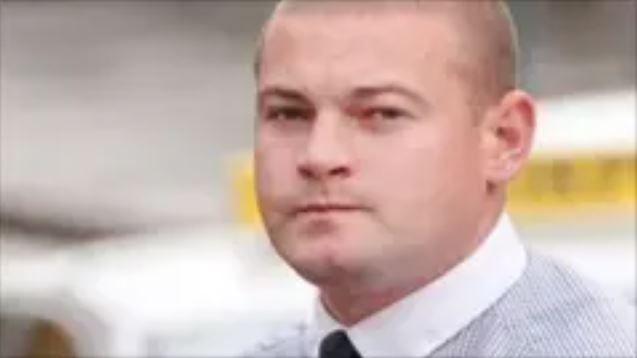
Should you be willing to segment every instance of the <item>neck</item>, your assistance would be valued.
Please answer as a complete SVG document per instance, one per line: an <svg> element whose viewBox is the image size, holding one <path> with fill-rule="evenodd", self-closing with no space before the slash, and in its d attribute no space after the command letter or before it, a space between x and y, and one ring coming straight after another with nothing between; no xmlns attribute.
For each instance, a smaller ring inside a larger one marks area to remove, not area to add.
<svg viewBox="0 0 637 358"><path fill-rule="evenodd" d="M426 283L418 282L410 285L406 285L390 288L376 289L372 288L362 289L359 287L353 290L349 285L346 287L333 287L321 289L321 301L326 309L335 320L348 327L353 325L405 297L414 291L426 285Z"/></svg>
<svg viewBox="0 0 637 358"><path fill-rule="evenodd" d="M488 215L484 215L478 224L476 239L468 240L474 244L468 245L466 249L453 257L449 262L436 266L440 268L437 272L426 272L404 281L402 284L380 288L358 283L342 282L334 286L321 287L321 300L325 308L335 320L348 327L353 325L404 298L415 291L426 286L450 270L473 253L486 238L492 230L502 212L503 205L499 204L487 210Z"/></svg>

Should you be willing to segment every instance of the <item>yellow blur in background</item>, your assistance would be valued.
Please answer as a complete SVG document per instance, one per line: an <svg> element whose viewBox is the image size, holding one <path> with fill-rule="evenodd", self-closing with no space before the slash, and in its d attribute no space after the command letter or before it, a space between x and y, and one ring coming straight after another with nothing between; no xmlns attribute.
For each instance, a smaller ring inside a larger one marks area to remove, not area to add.
<svg viewBox="0 0 637 358"><path fill-rule="evenodd" d="M636 156L631 153L626 154L575 156L571 158L534 158L511 185L509 208L512 214L524 220L543 219L549 217L555 220L565 216L609 215L635 212L636 197L635 186Z"/></svg>

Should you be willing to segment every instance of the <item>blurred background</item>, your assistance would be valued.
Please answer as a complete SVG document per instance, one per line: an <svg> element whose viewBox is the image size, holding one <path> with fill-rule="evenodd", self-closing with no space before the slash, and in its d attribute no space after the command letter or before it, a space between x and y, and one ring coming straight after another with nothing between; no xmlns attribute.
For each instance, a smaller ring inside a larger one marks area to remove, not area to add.
<svg viewBox="0 0 637 358"><path fill-rule="evenodd" d="M0 12L0 357L233 355L304 314L313 290L291 273L273 254L255 216L250 157L254 112L252 58L259 29L273 5L272 1L1 1ZM540 99L539 130L533 160L511 190L511 213L527 243L576 267L611 292L635 304L635 162L636 158L635 67L636 1L513 1L510 5L519 26L522 50L521 75L522 85Z"/></svg>

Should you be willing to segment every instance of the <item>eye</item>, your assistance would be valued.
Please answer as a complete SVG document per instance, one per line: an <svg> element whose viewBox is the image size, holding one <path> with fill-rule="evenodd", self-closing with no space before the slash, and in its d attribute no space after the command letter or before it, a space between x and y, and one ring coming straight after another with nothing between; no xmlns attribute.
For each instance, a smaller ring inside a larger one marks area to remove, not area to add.
<svg viewBox="0 0 637 358"><path fill-rule="evenodd" d="M401 109L393 107L375 107L363 111L363 118L367 120L380 121L390 121L397 120L403 118L408 117L408 113Z"/></svg>
<svg viewBox="0 0 637 358"><path fill-rule="evenodd" d="M305 120L310 119L312 114L310 109L302 108L304 107L286 106L282 106L278 107L273 107L266 109L265 114L265 119L271 121L292 121Z"/></svg>

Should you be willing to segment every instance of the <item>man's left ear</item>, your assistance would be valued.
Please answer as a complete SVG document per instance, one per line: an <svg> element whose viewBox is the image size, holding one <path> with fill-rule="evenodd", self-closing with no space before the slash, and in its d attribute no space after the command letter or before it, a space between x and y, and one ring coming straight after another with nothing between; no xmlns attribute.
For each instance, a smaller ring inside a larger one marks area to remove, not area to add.
<svg viewBox="0 0 637 358"><path fill-rule="evenodd" d="M485 177L490 184L506 183L514 178L526 161L529 155L534 135L536 123L536 113L534 100L531 96L520 90L512 90L502 97L498 105L489 110L483 122L483 146L485 155Z"/></svg>

